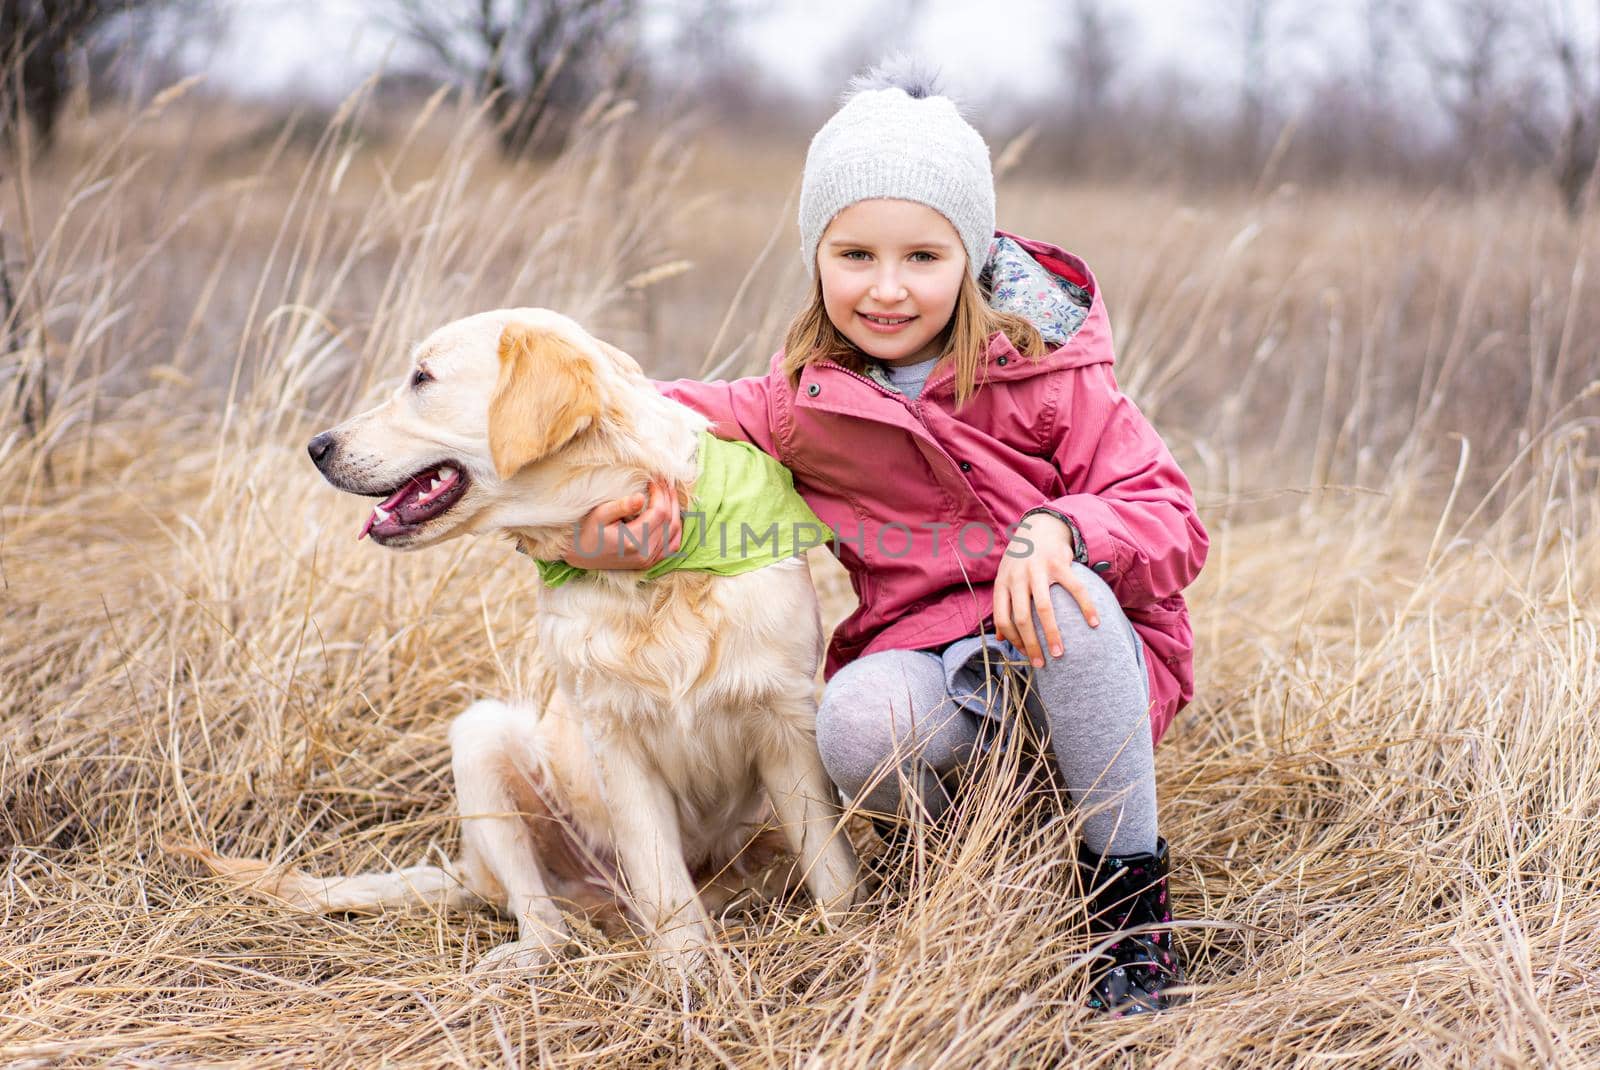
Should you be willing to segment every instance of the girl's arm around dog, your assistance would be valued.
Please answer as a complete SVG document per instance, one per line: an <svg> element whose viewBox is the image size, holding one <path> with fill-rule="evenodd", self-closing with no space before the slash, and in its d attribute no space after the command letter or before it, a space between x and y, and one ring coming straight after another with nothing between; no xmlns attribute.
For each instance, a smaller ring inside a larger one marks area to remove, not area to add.
<svg viewBox="0 0 1600 1070"><path fill-rule="evenodd" d="M745 377L729 381L706 382L687 378L654 383L660 393L693 409L712 421L712 433L725 440L749 442L770 456L777 456L772 416L769 375Z"/></svg>

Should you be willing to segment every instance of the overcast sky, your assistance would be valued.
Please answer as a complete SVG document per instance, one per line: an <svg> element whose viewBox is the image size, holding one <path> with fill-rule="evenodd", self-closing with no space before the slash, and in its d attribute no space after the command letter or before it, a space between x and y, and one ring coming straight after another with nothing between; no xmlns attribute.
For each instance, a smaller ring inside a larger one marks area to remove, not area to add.
<svg viewBox="0 0 1600 1070"><path fill-rule="evenodd" d="M766 0L762 14L746 19L740 33L747 50L776 81L828 97L839 93L839 57L903 49L935 61L950 92L978 104L998 96L1038 97L1061 93L1059 47L1070 29L1067 0ZM220 39L190 40L189 62L216 81L251 95L306 91L340 97L381 64L402 65L415 55L379 15L383 0L221 0L218 6L231 13L228 32ZM1241 0L1109 0L1107 6L1126 24L1124 87L1163 69L1177 71L1196 85L1200 104L1211 97L1229 107L1237 98L1239 51L1227 12L1241 8ZM1294 108L1297 84L1331 69L1349 69L1360 49L1362 14L1370 0L1280 0L1271 58L1278 103ZM1511 0L1523 22L1564 7L1594 35L1595 0ZM1429 7L1445 0L1411 0L1403 5L1401 34L1429 38ZM1411 52L1402 49L1395 65L1396 88L1425 100L1420 70ZM895 17L911 3L919 14L902 25ZM470 5L474 0L434 0L441 5Z"/></svg>
<svg viewBox="0 0 1600 1070"><path fill-rule="evenodd" d="M856 0L771 0L766 11L743 24L741 38L774 78L794 86L830 94L843 87L822 84L821 76L835 67L827 61L852 45L870 46L865 36L882 37L885 51L900 47L936 61L951 91L981 98L1000 86L1019 95L1038 95L1056 88L1053 52L1064 34L1061 0L1003 0L999 4L961 0L924 0L912 25L896 27L892 14L899 4ZM233 0L222 5L232 14L227 39L204 44L194 58L212 77L254 95L308 89L342 95L388 55L403 57L408 53L368 0ZM1114 5L1127 17L1137 68L1173 65L1204 81L1231 76L1225 31L1217 18L1223 0L1124 0ZM1326 0L1325 10L1355 9L1362 0Z"/></svg>

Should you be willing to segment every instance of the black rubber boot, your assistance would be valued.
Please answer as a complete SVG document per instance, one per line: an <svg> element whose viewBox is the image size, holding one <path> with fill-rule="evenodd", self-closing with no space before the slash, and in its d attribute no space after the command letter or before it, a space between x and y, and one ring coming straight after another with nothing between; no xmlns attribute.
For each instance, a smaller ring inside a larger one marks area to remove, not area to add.
<svg viewBox="0 0 1600 1070"><path fill-rule="evenodd" d="M1181 996L1168 995L1166 989L1185 983L1170 927L1172 920L1167 885L1169 865L1168 844L1159 837L1156 851L1129 855L1097 855L1080 844L1078 858L1079 872L1089 902L1091 931L1099 938L1122 933L1104 952L1092 988L1088 1005L1117 1017L1161 1010L1183 1001Z"/></svg>

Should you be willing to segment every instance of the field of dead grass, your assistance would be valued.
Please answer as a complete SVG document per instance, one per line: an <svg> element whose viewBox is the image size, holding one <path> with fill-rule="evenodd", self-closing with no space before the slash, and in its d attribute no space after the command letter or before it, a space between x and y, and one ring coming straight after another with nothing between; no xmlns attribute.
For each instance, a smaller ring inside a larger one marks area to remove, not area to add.
<svg viewBox="0 0 1600 1070"><path fill-rule="evenodd" d="M492 916L305 917L233 895L160 846L183 839L331 873L410 863L454 845L445 727L474 697L532 691L533 570L491 539L405 557L354 542L361 507L319 481L303 442L404 368L406 346L448 318L503 304L553 305L583 320L662 376L758 368L802 291L790 199L804 145L756 147L598 104L586 135L559 160L509 167L453 100L395 119L359 99L290 135L275 118L212 102L172 98L141 116L98 116L48 161L8 161L0 187L0 232L13 303L0 354L0 879L0 1062L5 1065L490 1066L1582 1065L1600 1056L1600 744L1587 734L1600 710L1600 312L1595 219L1571 228L1542 189L1465 195L1285 188L1203 197L1166 189L1066 187L1022 164L1001 178L1001 225L1079 251L1099 274L1119 339L1119 375L1186 464L1214 542L1193 597L1201 691L1158 750L1162 830L1173 845L1175 903L1196 997L1172 1014L1115 1023L1081 1009L1087 936L1069 865L1073 815L1008 770L992 770L962 799L954 829L920 840L911 866L839 932L820 932L805 904L757 908L725 919L728 977L688 989L629 944L589 933L577 955L525 980L487 985L467 968L513 928ZM813 560L831 620L850 608L836 565Z"/></svg>

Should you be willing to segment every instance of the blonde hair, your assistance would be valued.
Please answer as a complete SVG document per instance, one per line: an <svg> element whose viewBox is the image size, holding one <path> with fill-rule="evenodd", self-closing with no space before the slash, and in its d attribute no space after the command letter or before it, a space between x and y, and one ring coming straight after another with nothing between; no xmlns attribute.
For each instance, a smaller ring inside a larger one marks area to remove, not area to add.
<svg viewBox="0 0 1600 1070"><path fill-rule="evenodd" d="M981 384L978 380L979 370L985 368L989 339L997 332L1004 334L1018 353L1035 360L1043 356L1047 349L1036 327L1024 317L992 308L971 274L965 272L949 324L945 327L947 338L934 370L943 369L946 359L954 361L956 408L965 404ZM814 362L831 361L859 374L865 374L868 357L833 324L826 313L819 272L808 304L791 322L785 337L783 367L792 382L797 380L802 368Z"/></svg>

